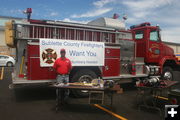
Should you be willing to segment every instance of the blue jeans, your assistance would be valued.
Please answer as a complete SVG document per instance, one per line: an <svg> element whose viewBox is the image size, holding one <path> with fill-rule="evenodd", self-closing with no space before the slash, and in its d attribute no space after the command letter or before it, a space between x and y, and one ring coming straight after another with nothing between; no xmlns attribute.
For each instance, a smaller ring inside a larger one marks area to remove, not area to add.
<svg viewBox="0 0 180 120"><path fill-rule="evenodd" d="M56 79L58 83L66 83L64 84L69 83L69 75L57 75Z"/></svg>

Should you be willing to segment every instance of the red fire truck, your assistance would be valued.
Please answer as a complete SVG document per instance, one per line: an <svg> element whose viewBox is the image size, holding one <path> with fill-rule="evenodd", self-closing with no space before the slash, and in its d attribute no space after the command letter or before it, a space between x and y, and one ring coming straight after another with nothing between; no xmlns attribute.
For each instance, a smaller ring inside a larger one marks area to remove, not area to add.
<svg viewBox="0 0 180 120"><path fill-rule="evenodd" d="M144 23L137 25L131 26L129 30L125 29L125 25L122 21L118 19L106 18L100 18L85 24L74 23L68 22L45 20L33 20L31 19L25 22L21 23L16 23L12 21L6 23L6 42L8 46L16 48L16 65L14 66L14 70L12 74L12 83L14 86L19 85L32 85L37 84L50 83L55 82L56 74L52 67L40 67L40 60L39 39L43 38L63 40L92 41L101 42L105 43L105 51L104 66L74 66L70 74L70 82L91 82L92 79L99 77L105 80L115 80L120 81L125 79L134 78L143 78L151 76L155 76L159 75L166 79L173 80L173 71L178 69L179 62L175 56L173 50L166 45L162 43L160 35L160 28L157 26L153 26L149 23Z"/></svg>

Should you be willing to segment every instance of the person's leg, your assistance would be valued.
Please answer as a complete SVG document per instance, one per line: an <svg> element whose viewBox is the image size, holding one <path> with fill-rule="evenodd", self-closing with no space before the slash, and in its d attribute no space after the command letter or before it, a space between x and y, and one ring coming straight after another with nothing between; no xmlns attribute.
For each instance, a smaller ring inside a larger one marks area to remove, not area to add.
<svg viewBox="0 0 180 120"><path fill-rule="evenodd" d="M63 81L65 84L69 83L69 75L64 75L63 77Z"/></svg>
<svg viewBox="0 0 180 120"><path fill-rule="evenodd" d="M56 78L57 82L58 83L63 83L63 76L59 75L58 74Z"/></svg>

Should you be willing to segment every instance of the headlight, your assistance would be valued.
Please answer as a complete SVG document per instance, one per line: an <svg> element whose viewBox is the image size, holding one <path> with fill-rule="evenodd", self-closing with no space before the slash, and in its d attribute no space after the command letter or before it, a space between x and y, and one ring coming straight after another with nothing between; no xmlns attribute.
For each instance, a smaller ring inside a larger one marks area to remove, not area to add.
<svg viewBox="0 0 180 120"><path fill-rule="evenodd" d="M159 74L159 68L157 66L155 69L156 72L155 73L156 75Z"/></svg>

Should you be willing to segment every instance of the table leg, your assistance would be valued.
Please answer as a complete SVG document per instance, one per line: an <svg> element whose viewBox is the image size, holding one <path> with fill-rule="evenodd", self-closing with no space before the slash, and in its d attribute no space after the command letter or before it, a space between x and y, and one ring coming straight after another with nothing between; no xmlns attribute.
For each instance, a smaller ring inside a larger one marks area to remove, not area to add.
<svg viewBox="0 0 180 120"><path fill-rule="evenodd" d="M113 106L113 92L111 92L111 109Z"/></svg>
<svg viewBox="0 0 180 120"><path fill-rule="evenodd" d="M140 111L139 105L144 101L142 101L143 99L143 94L141 90L139 88L136 95L136 103L135 103L137 106Z"/></svg>
<svg viewBox="0 0 180 120"><path fill-rule="evenodd" d="M56 88L56 113L59 109L59 103L60 101L59 96L59 92L60 92L58 88Z"/></svg>
<svg viewBox="0 0 180 120"><path fill-rule="evenodd" d="M160 90L154 90L153 92L153 96L152 94L153 98L153 106L152 107L157 110L159 111L160 116L162 116L162 113L161 108L158 107L158 96L161 96L162 94L162 89Z"/></svg>

